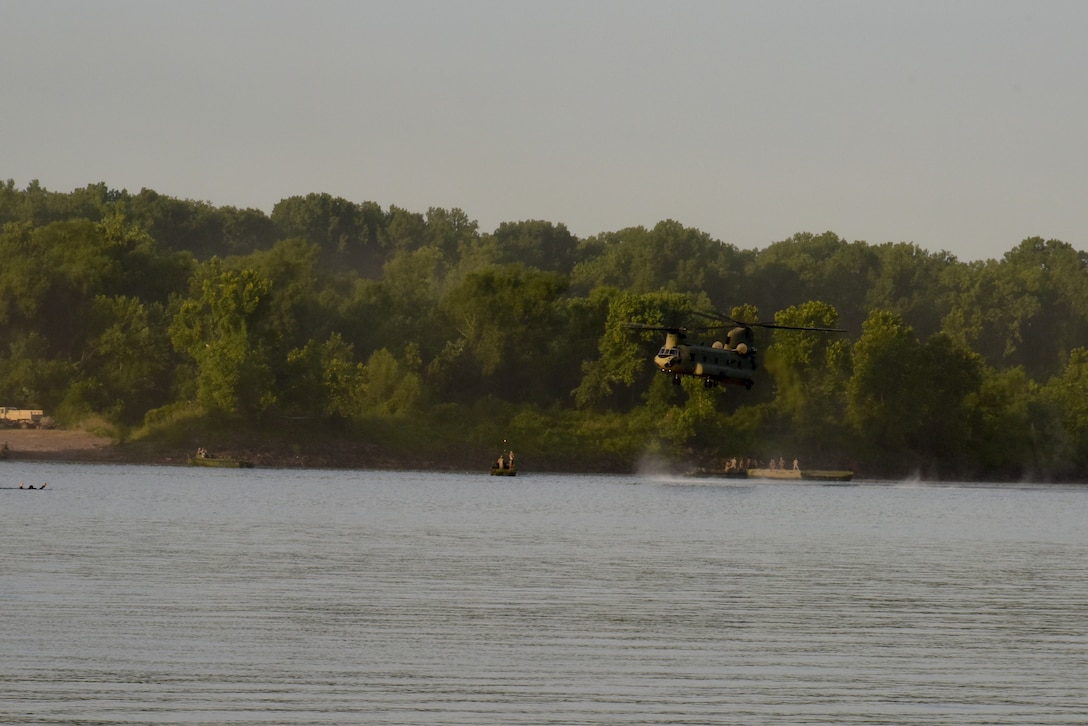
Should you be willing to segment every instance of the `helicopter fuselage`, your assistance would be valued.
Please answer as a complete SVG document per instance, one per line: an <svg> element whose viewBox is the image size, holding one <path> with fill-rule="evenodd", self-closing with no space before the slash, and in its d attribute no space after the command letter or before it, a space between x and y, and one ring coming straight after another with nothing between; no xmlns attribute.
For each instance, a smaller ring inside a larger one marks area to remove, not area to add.
<svg viewBox="0 0 1088 726"><path fill-rule="evenodd" d="M654 362L661 372L672 375L674 384L679 384L680 376L687 375L703 378L705 385L712 386L717 384L738 385L749 388L753 385L757 364L755 348L742 341L731 346L718 341L711 345L681 344L677 335L669 334L664 345L654 358Z"/></svg>
<svg viewBox="0 0 1088 726"><path fill-rule="evenodd" d="M679 326L668 326L631 322L627 324L628 328L640 330L661 330L667 333L665 342L654 358L654 363L661 372L671 375L674 384L679 384L683 375L702 378L706 386L710 387L720 384L739 385L749 389L753 386L758 365L753 327L816 332L846 332L841 329L828 327L798 326L775 323L744 322L722 315L691 311L698 316L736 325L726 335L726 342L716 341L709 345L682 343L690 329ZM722 325L704 326L704 330L726 327Z"/></svg>

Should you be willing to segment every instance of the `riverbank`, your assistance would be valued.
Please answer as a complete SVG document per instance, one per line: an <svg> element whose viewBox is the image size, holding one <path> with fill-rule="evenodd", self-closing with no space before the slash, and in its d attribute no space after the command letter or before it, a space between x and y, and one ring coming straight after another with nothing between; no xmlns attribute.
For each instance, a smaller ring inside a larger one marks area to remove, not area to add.
<svg viewBox="0 0 1088 726"><path fill-rule="evenodd" d="M0 429L0 446L8 445L7 460L0 461L0 470L22 461L187 466L189 457L202 447L217 456L250 462L257 468L446 471L487 471L496 454L485 447L469 445L458 438L456 446L424 437L429 450L359 432L335 434L330 432L314 433L235 430L196 434L190 431L149 439L138 439L119 442L102 433L75 429ZM555 472L628 474L646 464L646 460L636 463L636 457L571 452L564 456L520 448L517 459L524 469L536 473ZM654 468L664 474L679 474L686 470L681 463L660 460ZM1037 477L1031 481L1059 484L1084 484L1085 480ZM1025 479L985 478L978 481L1016 483ZM955 481L974 481L971 477L958 476ZM906 478L927 480L915 474ZM883 479L896 480L894 475Z"/></svg>
<svg viewBox="0 0 1088 726"><path fill-rule="evenodd" d="M7 445L7 462L32 461L185 465L197 447L176 446L165 442L133 441L119 443L105 435L89 431L56 429L1 429L0 446ZM257 466L281 468L411 468L440 470L450 468L428 460L409 462L398 457L385 455L372 445L359 442L328 440L303 446L240 436L223 442L216 448L204 443L214 454L251 461Z"/></svg>
<svg viewBox="0 0 1088 726"><path fill-rule="evenodd" d="M198 434L189 432L151 439L138 439L118 442L103 434L89 431L60 429L0 429L0 446L7 442L9 459L0 465L24 461L40 461L158 465L185 465L198 448L204 448L216 456L247 461L260 468L461 471L486 471L497 454L483 447L464 444L443 446L431 440L427 452L420 447L380 441L367 436L280 432L235 430ZM588 471L586 466L574 466L555 457L523 455L519 452L520 463L531 462L533 471ZM616 473L628 470L619 459L610 461L594 456L595 473Z"/></svg>

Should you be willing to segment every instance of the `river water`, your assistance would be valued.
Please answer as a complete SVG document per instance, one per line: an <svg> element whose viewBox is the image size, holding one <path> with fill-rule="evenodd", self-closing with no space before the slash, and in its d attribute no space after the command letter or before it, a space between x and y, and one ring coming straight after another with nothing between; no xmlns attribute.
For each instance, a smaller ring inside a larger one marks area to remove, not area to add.
<svg viewBox="0 0 1088 726"><path fill-rule="evenodd" d="M8 463L0 464L0 609L0 722L7 724L1073 724L1088 723L1088 488L894 484L857 482L853 486L528 474L512 479L473 474L206 469ZM45 491L19 491L19 482L50 482Z"/></svg>

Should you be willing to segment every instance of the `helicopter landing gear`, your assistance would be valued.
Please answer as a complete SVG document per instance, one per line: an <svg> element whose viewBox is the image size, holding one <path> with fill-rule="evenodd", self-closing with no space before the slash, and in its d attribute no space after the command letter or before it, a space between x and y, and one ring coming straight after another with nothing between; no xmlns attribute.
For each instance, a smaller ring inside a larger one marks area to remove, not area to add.
<svg viewBox="0 0 1088 726"><path fill-rule="evenodd" d="M704 378L703 385L706 389L713 388L717 386L717 381L709 378Z"/></svg>
<svg viewBox="0 0 1088 726"><path fill-rule="evenodd" d="M672 383L675 385L680 385L681 381L680 375L678 374L674 374L672 378Z"/></svg>
<svg viewBox="0 0 1088 726"><path fill-rule="evenodd" d="M751 390L754 384L754 381L749 380L747 381L744 383L746 390Z"/></svg>

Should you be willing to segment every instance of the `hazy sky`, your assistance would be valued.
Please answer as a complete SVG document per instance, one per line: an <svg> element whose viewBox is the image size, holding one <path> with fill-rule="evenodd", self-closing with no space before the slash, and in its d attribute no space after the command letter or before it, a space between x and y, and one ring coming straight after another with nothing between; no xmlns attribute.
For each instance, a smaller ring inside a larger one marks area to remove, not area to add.
<svg viewBox="0 0 1088 726"><path fill-rule="evenodd" d="M502 222L537 218L564 224L579 237L672 219L748 250L798 233L832 231L849 240L909 242L969 259L999 257L1029 235L1061 240L1088 249L1088 2L808 0L744 2L582 1L204 2L73 2L0 0L0 177L23 187L33 179L63 193L91 183L269 211L281 198L315 191L422 212L432 206L462 209L488 232Z"/></svg>

